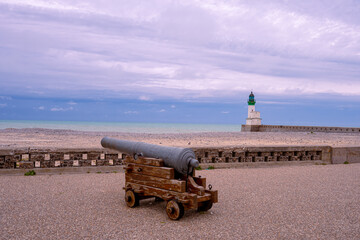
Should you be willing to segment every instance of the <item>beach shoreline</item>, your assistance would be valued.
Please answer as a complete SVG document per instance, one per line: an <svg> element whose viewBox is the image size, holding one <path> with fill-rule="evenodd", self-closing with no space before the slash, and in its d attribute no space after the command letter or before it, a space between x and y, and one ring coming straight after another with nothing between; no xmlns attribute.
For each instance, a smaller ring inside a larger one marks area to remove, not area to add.
<svg viewBox="0 0 360 240"><path fill-rule="evenodd" d="M107 136L119 139L134 141L140 141L149 143L180 147L242 147L265 146L320 146L343 147L360 146L360 134L354 133L321 133L316 132L312 133L296 132L217 132L185 133L141 133L78 131L72 130L47 129L39 128L24 128L22 129L9 128L0 130L0 149L37 148L101 148L100 142L103 137Z"/></svg>

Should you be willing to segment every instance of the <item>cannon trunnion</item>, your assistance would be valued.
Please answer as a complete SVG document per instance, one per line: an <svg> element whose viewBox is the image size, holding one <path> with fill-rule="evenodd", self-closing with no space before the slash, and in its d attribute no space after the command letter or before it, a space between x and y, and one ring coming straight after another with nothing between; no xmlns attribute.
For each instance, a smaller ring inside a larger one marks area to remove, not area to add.
<svg viewBox="0 0 360 240"><path fill-rule="evenodd" d="M185 210L192 209L196 209L199 211L206 211L210 209L214 203L218 202L217 190L211 190L211 185L208 185L210 189L206 189L206 179L201 177L195 177L195 170L188 176L177 173L173 168L165 167L162 159L147 158L141 157L135 158L128 156L125 160L125 197L126 205L132 208L138 206L141 199L154 197L158 200L163 200L167 201L166 212L169 218L173 220L179 220L183 215Z"/></svg>

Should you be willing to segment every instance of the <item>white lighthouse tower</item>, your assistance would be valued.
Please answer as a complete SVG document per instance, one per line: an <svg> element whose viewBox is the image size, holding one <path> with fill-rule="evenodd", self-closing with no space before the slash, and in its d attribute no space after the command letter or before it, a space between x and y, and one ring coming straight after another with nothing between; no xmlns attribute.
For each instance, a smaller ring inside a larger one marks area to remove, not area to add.
<svg viewBox="0 0 360 240"><path fill-rule="evenodd" d="M256 103L253 92L251 92L250 96L249 94L248 107L248 117L246 120L246 125L261 125L261 123L260 112L256 111L255 110L255 103Z"/></svg>

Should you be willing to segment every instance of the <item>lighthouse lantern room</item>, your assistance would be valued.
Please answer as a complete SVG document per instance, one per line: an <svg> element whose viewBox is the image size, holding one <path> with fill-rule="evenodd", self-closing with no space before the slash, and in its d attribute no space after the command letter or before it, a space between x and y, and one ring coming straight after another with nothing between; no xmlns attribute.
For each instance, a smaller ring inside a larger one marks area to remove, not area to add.
<svg viewBox="0 0 360 240"><path fill-rule="evenodd" d="M250 96L249 94L248 105L248 117L246 120L246 125L261 125L261 123L260 112L256 111L255 110L255 102L256 104L255 98L253 92L251 92Z"/></svg>

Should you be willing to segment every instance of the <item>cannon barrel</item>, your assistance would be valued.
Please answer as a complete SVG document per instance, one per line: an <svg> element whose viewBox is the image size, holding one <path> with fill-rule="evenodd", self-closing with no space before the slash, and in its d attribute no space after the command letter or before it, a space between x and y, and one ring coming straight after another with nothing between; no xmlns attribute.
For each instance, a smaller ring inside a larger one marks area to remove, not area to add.
<svg viewBox="0 0 360 240"><path fill-rule="evenodd" d="M165 166L174 168L178 172L185 175L192 172L194 167L198 167L200 163L196 159L195 154L192 149L188 148L171 147L167 146L162 146L140 142L121 140L105 137L101 140L101 144L104 148L108 148L127 153L133 155L137 154L146 157L163 159Z"/></svg>

